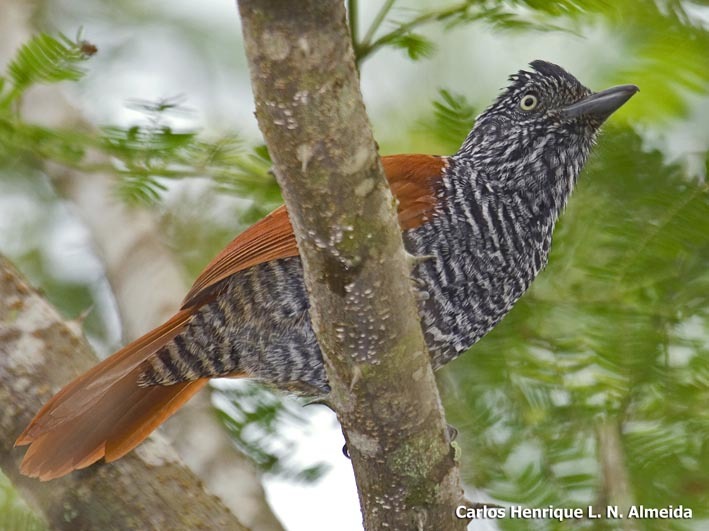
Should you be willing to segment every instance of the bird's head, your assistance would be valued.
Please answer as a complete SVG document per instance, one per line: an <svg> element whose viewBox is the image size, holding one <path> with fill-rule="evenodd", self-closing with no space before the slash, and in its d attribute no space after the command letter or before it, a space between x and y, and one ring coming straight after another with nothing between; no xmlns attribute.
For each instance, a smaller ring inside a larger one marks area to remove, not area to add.
<svg viewBox="0 0 709 531"><path fill-rule="evenodd" d="M510 77L510 83L493 104L478 117L474 128L459 151L459 155L472 157L480 168L489 168L493 179L533 186L548 183L547 177L555 176L573 183L585 161L600 125L639 89L634 85L623 85L594 93L561 67L545 61L537 60L530 63L532 71L520 71Z"/></svg>

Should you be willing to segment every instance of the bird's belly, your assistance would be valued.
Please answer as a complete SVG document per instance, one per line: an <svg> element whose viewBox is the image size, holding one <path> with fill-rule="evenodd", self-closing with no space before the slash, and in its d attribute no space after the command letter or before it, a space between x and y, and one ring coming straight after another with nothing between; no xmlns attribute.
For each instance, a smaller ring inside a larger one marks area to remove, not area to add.
<svg viewBox="0 0 709 531"><path fill-rule="evenodd" d="M479 244L475 245L463 239L438 241L434 238L408 238L407 243L410 253L432 257L418 264L414 273L419 290L426 291L419 304L422 325L434 368L439 368L459 355L469 348L496 325L511 309L546 263L548 253L539 246L520 247L522 252Z"/></svg>
<svg viewBox="0 0 709 531"><path fill-rule="evenodd" d="M222 282L214 299L200 308L193 317L184 331L159 351L151 361L151 368L141 377L144 384L168 385L197 378L242 375L260 379L283 389L309 395L325 395L329 389L320 350L310 321L309 308L300 259L296 257L263 263L233 275Z"/></svg>
<svg viewBox="0 0 709 531"><path fill-rule="evenodd" d="M496 325L509 312L526 288L525 283L513 275L503 275L498 271L490 271L487 276L484 271L475 277L441 287L434 278L427 278L423 275L423 283L426 287L427 297L420 305L420 313L425 336L434 369L438 368L455 358L469 348Z"/></svg>
<svg viewBox="0 0 709 531"><path fill-rule="evenodd" d="M206 304L197 313L184 332L159 352L150 372L144 375L144 384L172 384L201 377L216 377L239 373L268 382L280 388L310 395L324 395L330 391L321 352L312 327L300 258L294 257L265 263L236 274L225 280L215 300ZM406 238L407 249L414 254L435 256L418 264L413 273L418 289L426 292L427 298L420 297L419 309L422 325L434 368L438 368L467 349L499 322L525 290L538 271L513 265L498 252L474 252L466 248L449 248L447 253L413 244L410 238Z"/></svg>

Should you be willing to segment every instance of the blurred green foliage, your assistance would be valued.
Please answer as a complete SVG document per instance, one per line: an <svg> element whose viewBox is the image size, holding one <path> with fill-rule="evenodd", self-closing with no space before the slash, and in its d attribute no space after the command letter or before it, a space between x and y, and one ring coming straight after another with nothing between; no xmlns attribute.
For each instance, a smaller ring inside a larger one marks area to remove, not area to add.
<svg viewBox="0 0 709 531"><path fill-rule="evenodd" d="M461 429L465 480L500 500L529 506L614 504L604 491L600 462L610 449L599 444L599 431L609 423L623 442L620 461L629 475L635 502L651 507L691 506L696 519L709 517L709 413L706 407L709 389L709 186L677 165L666 165L658 151L643 151L640 137L628 128L608 127L556 232L550 265L502 324L443 373L449 421ZM646 520L640 529L699 529L690 522ZM568 529L572 524L546 522L539 529ZM501 526L506 529L525 529L528 524L510 521ZM573 527L597 528L598 524L590 521Z"/></svg>
<svg viewBox="0 0 709 531"><path fill-rule="evenodd" d="M19 97L31 85L39 83L53 83L67 80L72 81L78 81L84 73L79 64L93 53L94 49L85 43L77 36L76 40L72 40L61 34L56 38L46 34L38 34L20 48L15 57L8 66L8 79L0 76L0 107L6 107ZM10 84L5 87L9 78Z"/></svg>
<svg viewBox="0 0 709 531"><path fill-rule="evenodd" d="M221 191L244 195L249 194L262 203L277 203L280 197L275 180L268 172L270 164L264 147L246 148L235 135L211 141L201 137L196 130L176 131L165 123L169 114L182 111L179 100L169 98L155 102L134 100L131 106L145 114L148 124L127 126L103 126L99 132L79 129L48 128L25 122L12 108L20 103L24 93L34 84L79 80L85 72L80 65L97 51L92 44L79 38L72 40L63 35L58 39L46 34L39 34L21 48L8 66L8 76L0 76L0 163L8 164L23 160L27 163L52 161L83 171L108 171L118 175L116 192L126 203L149 205L158 201L166 189L165 180L192 177L213 178ZM110 158L113 164L101 166L91 162L87 154L91 150L99 150Z"/></svg>
<svg viewBox="0 0 709 531"><path fill-rule="evenodd" d="M301 426L305 420L301 402L294 400L283 401L279 396L255 382L241 382L242 385L218 391L220 397L228 402L228 405L218 409L217 413L239 448L247 455L265 472L300 481L313 481L320 477L327 469L326 464L316 463L305 468L290 462L296 443L282 434L282 429L284 425Z"/></svg>
<svg viewBox="0 0 709 531"><path fill-rule="evenodd" d="M403 51L411 60L424 60L439 52L462 54L462 50L442 50L428 32L432 26L446 31L467 24L481 24L533 38L537 31L561 31L578 35L597 30L617 42L618 56L598 59L606 83L637 83L643 91L608 124L557 229L550 265L505 320L467 354L439 373L449 422L460 430L464 479L472 487L503 504L581 506L619 503L602 467L612 449L601 435L609 430L621 441L620 472L629 478L632 501L654 507L681 504L694 509L695 520L647 520L635 522L637 529L701 529L709 517L709 200L707 152L681 154L677 163L647 145L646 133L661 132L668 123L688 124L690 109L709 98L709 40L707 2L630 0L618 3L601 0L472 0L404 8L396 0L382 0L372 19L364 27L358 0L347 0L356 55L366 77L366 59L386 48ZM132 102L146 119L129 126L110 125L96 130L47 128L26 122L18 111L22 96L33 84L78 80L87 67L83 64L95 50L79 36L74 39L39 34L22 47L0 80L0 166L2 178L38 172L48 160L83 171L112 171L117 177L116 195L130 204L159 209L169 180L198 177L207 179L219 194L249 199L239 211L237 227L217 230L200 209L163 215L165 231L192 276L231 235L265 214L281 200L264 146L247 146L236 134L211 139L197 130L178 130L168 125L171 114L182 112L180 99ZM320 465L301 472L288 462L289 443L279 435L283 424L297 421L298 415L269 391L254 386L224 394L228 402L218 413L239 446L266 471L304 479L318 477ZM398 150L405 151L422 138L439 153L455 152L479 111L463 96L442 88L430 111L415 110L421 117L414 130L397 132ZM623 529L625 522L534 522L509 520L498 522L502 529ZM88 305L87 294L77 286L46 284L47 292L73 301L72 311ZM111 165L98 167L85 155L94 149L108 155ZM21 519L31 517L7 503L0 512Z"/></svg>
<svg viewBox="0 0 709 531"><path fill-rule="evenodd" d="M404 50L412 60L417 60L429 57L436 51L436 44L419 31L422 27L433 23L443 24L448 28L480 21L501 30L530 30L543 31L564 30L559 26L555 25L548 19L530 17L515 7L514 2L467 0L442 6L438 3L423 9L403 8L404 15L391 14L397 2L393 0L384 0L361 40L357 38L359 19L355 16L349 18L350 31L353 38L356 61L360 64L373 54L383 48L389 47ZM549 15L568 15L575 11L586 11L588 6L583 8L576 2L563 2L567 6L556 6L554 2L545 2L519 2L523 4L539 4L529 7ZM350 12L356 9L356 1L349 3ZM391 27L382 29L386 22Z"/></svg>
<svg viewBox="0 0 709 531"><path fill-rule="evenodd" d="M36 517L26 504L17 494L8 478L0 472L0 530L7 531L45 531L47 528L43 521Z"/></svg>

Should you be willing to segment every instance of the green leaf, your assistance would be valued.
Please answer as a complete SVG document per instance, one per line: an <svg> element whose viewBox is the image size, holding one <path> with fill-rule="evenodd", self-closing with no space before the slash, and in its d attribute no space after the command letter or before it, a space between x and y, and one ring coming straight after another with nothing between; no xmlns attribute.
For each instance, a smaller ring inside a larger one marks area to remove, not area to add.
<svg viewBox="0 0 709 531"><path fill-rule="evenodd" d="M149 175L142 175L134 173L126 172L123 178L119 180L116 190L117 196L126 203L133 205L139 204L148 206L156 203L160 200L161 194L167 189L165 185L158 180L155 176Z"/></svg>
<svg viewBox="0 0 709 531"><path fill-rule="evenodd" d="M405 50L410 58L413 60L417 60L429 57L433 55L436 49L435 44L426 38L419 34L411 33L407 33L402 35L398 35L392 38L389 42L392 46Z"/></svg>
<svg viewBox="0 0 709 531"><path fill-rule="evenodd" d="M433 135L442 141L448 152L455 152L474 124L477 111L464 96L442 89L438 92L438 97L433 103L433 116L423 121L422 126L429 135Z"/></svg>
<svg viewBox="0 0 709 531"><path fill-rule="evenodd" d="M8 66L9 75L14 85L13 89L16 94L22 92L32 84L41 83L53 83L67 80L77 81L84 75L84 71L79 65L89 57L95 50L90 53L86 42L75 42L61 34L56 38L44 33L37 34L27 43L22 46Z"/></svg>
<svg viewBox="0 0 709 531"><path fill-rule="evenodd" d="M285 424L291 429L306 426L301 404L292 399L283 399L269 390L253 382L244 382L238 387L219 391L217 395L219 406L216 413L238 447L247 455L265 472L306 482L315 481L327 471L327 465L318 462L303 469L302 465L291 463L291 455L296 441L281 434Z"/></svg>

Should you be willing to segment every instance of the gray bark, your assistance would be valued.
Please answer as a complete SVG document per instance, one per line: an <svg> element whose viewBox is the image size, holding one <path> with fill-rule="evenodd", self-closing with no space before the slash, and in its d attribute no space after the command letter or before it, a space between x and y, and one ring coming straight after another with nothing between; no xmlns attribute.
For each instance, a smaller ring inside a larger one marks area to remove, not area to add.
<svg viewBox="0 0 709 531"><path fill-rule="evenodd" d="M156 222L149 212L137 208L131 209L117 202L112 191L114 180L105 173L84 174L52 164L46 168L58 190L71 201L91 232L98 252L101 256L120 311L124 337L129 340L139 336L168 319L179 308L186 289L179 266L159 237ZM244 524L255 531L278 531L283 529L266 501L259 472L251 460L239 452L214 413L210 399L210 388L200 392L164 424L163 430L182 459L200 478L211 492L217 495ZM98 159L105 156L94 154Z"/></svg>
<svg viewBox="0 0 709 531"><path fill-rule="evenodd" d="M19 474L19 466L24 450L11 447L15 439L38 409L65 383L98 362L80 332L80 323L66 323L38 292L31 288L8 261L0 256L0 405L0 466L33 509L54 529L80 530L107 529L121 530L138 529L175 530L212 529L245 529L221 501L204 490L198 478L184 465L161 436L153 436L136 450L117 462L109 465L100 464L45 484Z"/></svg>
<svg viewBox="0 0 709 531"><path fill-rule="evenodd" d="M276 173L296 234L310 296L312 319L325 359L332 390L329 400L343 426L357 482L366 529L464 529L467 523L455 517L454 510L462 501L463 493L410 284L410 261L404 250L393 198L385 180L360 93L353 53L342 0L238 0L256 103L256 114L273 158Z"/></svg>
<svg viewBox="0 0 709 531"><path fill-rule="evenodd" d="M154 217L148 211L128 208L116 200L113 191L114 177L106 172L83 173L51 163L45 163L44 169L59 193L73 204L76 212L91 232L96 250L102 259L119 310L125 341L132 340L169 318L179 307L186 288L181 268L160 238ZM209 392L202 391L165 424L165 430L179 454L211 491L220 497L239 519L256 531L280 531L282 527L266 502L259 472L251 461L237 450L229 436L213 413ZM22 119L50 127L77 127L90 130L92 126L85 121L80 111L65 99L61 85L34 86L23 100L21 110ZM0 65L4 65L33 33L32 18L39 5L18 0L0 1ZM85 162L101 167L110 167L110 162L104 154L92 151Z"/></svg>

